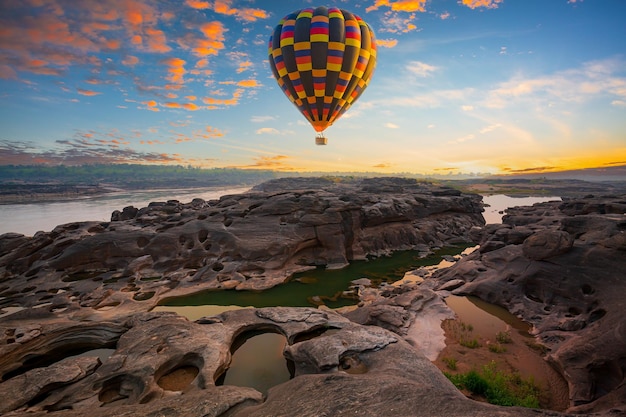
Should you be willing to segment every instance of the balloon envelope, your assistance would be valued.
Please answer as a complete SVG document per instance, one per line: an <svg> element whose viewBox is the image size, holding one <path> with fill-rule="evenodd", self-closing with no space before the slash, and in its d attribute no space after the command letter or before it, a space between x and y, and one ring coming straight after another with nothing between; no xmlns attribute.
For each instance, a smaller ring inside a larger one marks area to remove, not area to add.
<svg viewBox="0 0 626 417"><path fill-rule="evenodd" d="M373 32L361 18L345 10L332 7L319 7L299 10L284 17L275 28L270 38L268 51L270 64L273 74L284 93L306 118L317 132L322 132L342 115L358 98L368 85L376 64L376 46Z"/></svg>

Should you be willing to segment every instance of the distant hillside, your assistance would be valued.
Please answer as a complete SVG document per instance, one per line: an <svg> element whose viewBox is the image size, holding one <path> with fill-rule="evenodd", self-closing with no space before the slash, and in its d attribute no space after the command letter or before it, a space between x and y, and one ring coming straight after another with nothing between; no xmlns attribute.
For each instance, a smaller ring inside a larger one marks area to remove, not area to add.
<svg viewBox="0 0 626 417"><path fill-rule="evenodd" d="M497 179L510 178L540 179L542 178L556 180L568 179L594 182L601 181L626 181L626 164L622 165L590 168L575 170L570 170L554 172L530 173L520 173L490 176L489 178L499 178Z"/></svg>

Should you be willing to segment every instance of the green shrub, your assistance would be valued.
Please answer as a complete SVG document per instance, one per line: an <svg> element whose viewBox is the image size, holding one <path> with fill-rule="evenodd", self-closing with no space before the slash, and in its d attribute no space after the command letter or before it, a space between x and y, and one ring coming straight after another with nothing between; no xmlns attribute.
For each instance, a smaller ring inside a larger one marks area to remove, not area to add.
<svg viewBox="0 0 626 417"><path fill-rule="evenodd" d="M471 349L475 349L476 348L481 347L481 345L476 338L472 339L460 339L459 342L460 345Z"/></svg>
<svg viewBox="0 0 626 417"><path fill-rule="evenodd" d="M507 351L507 348L503 346L499 343L494 343L496 344L489 344L489 346L488 347L491 352L496 353L503 353Z"/></svg>
<svg viewBox="0 0 626 417"><path fill-rule="evenodd" d="M510 333L501 331L496 334L496 341L502 344L505 344L512 343L512 339Z"/></svg>
<svg viewBox="0 0 626 417"><path fill-rule="evenodd" d="M517 373L508 373L497 369L494 361L486 365L479 371L473 370L463 374L455 374L443 373L452 383L460 389L465 389L475 395L482 396L490 403L505 406L519 406L533 408L537 408L540 406L539 401L540 389L535 383L533 378L524 379Z"/></svg>
<svg viewBox="0 0 626 417"><path fill-rule="evenodd" d="M455 358L449 357L445 357L441 359L446 365L449 369L454 370L458 369L457 368L457 359Z"/></svg>

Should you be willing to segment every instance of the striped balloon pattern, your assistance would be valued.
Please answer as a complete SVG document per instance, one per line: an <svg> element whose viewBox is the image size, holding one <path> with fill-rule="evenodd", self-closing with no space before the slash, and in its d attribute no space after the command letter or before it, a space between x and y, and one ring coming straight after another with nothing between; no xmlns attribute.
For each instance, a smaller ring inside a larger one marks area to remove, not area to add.
<svg viewBox="0 0 626 417"><path fill-rule="evenodd" d="M367 23L358 16L345 10L333 7L305 8L292 13L283 18L275 28L270 38L268 52L271 69L280 87L288 98L302 113L317 132L322 132L344 114L365 90L373 74L376 63L376 46L373 32Z"/></svg>

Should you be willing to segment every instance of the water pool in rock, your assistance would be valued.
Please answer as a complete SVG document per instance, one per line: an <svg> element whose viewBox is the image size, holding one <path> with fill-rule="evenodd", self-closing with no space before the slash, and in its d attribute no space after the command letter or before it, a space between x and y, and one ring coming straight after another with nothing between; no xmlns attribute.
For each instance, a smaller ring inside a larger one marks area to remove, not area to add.
<svg viewBox="0 0 626 417"><path fill-rule="evenodd" d="M400 251L388 256L384 256L364 261L356 261L339 270L331 270L320 268L294 275L288 282L263 291L212 290L199 292L188 296L166 299L153 311L175 311L181 314L191 314L196 318L221 312L216 306L230 306L225 309L240 307L272 307L276 306L297 307L309 307L323 305L332 308L337 308L358 304L358 295L350 289L352 281L362 278L368 278L374 286L397 281L403 278L405 273L420 267L436 265L441 262L443 256L452 256L460 254L468 245L443 248L424 258L418 251ZM207 306L207 312L194 312L192 306ZM177 311L175 307L184 307L184 311Z"/></svg>
<svg viewBox="0 0 626 417"><path fill-rule="evenodd" d="M292 373L289 369L289 362L283 355L283 350L286 345L287 341L283 335L269 332L260 333L251 332L242 335L237 339L231 349L232 357L229 368L216 380L216 385L234 385L254 388L264 394L272 387L288 380L292 377Z"/></svg>

